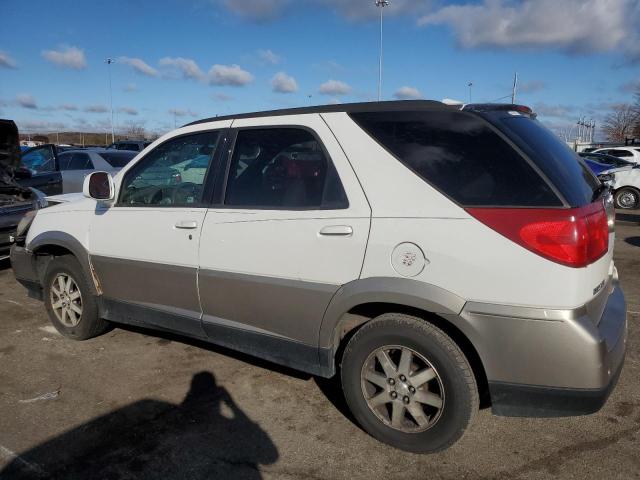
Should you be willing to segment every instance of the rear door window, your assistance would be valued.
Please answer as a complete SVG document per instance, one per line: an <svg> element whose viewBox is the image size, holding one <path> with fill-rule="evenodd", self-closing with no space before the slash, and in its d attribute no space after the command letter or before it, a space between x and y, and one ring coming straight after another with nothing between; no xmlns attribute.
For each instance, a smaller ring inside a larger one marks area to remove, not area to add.
<svg viewBox="0 0 640 480"><path fill-rule="evenodd" d="M65 170L84 170L95 169L89 155L86 153L70 153L71 156L66 166Z"/></svg>
<svg viewBox="0 0 640 480"><path fill-rule="evenodd" d="M240 129L236 140L227 183L225 204L236 207L268 209L339 209L348 207L348 202L337 172L321 144L310 131L299 128Z"/></svg>
<svg viewBox="0 0 640 480"><path fill-rule="evenodd" d="M439 111L423 112L392 112L354 113L350 116L366 131L401 162L430 184L462 206L561 206L561 201L549 186L526 160L485 121L472 114L456 111L443 112Z"/></svg>
<svg viewBox="0 0 640 480"><path fill-rule="evenodd" d="M632 152L627 150L613 149L608 151L608 154L611 155L621 158L629 157L633 157L634 156Z"/></svg>

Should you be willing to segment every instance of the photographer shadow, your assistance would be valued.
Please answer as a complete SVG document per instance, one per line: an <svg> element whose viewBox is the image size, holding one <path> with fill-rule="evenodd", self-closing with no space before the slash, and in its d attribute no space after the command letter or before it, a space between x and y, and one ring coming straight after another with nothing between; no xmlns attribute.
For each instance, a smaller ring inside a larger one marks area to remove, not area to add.
<svg viewBox="0 0 640 480"><path fill-rule="evenodd" d="M190 389L182 403L177 405L157 400L141 400L90 421L58 436L26 452L13 460L0 474L0 479L27 478L90 479L151 478L175 479L179 478L200 479L227 478L260 479L259 465L275 464L280 454L269 436L239 408L224 387L217 386L213 375L208 372L201 372L193 376Z"/></svg>

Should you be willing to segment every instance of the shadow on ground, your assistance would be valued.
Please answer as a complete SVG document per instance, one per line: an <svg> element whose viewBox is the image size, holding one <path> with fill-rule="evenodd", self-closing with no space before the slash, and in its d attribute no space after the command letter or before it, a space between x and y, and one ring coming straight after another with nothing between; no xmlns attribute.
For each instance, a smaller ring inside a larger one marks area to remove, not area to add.
<svg viewBox="0 0 640 480"><path fill-rule="evenodd" d="M237 478L261 479L259 466L273 464L279 458L278 450L266 432L244 414L224 388L216 385L214 376L208 372L200 372L193 377L190 389L182 403L178 405L156 400L142 400L95 419L58 436L22 454L0 472L0 479L46 478L61 479L118 479L122 478L165 479L187 478L193 479Z"/></svg>
<svg viewBox="0 0 640 480"><path fill-rule="evenodd" d="M632 237L629 237L625 239L625 242L630 245L638 247L640 247L640 236L636 236Z"/></svg>
<svg viewBox="0 0 640 480"><path fill-rule="evenodd" d="M616 221L623 222L625 222L635 224L640 224L640 213L637 213L637 211L633 211L633 213L620 213L620 211L616 211Z"/></svg>

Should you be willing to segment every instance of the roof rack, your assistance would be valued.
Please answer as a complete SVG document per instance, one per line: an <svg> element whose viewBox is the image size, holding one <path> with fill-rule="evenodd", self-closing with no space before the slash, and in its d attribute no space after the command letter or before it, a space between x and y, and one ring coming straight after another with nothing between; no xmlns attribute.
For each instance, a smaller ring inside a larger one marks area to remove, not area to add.
<svg viewBox="0 0 640 480"><path fill-rule="evenodd" d="M461 106L451 106L438 101L428 100L405 100L401 101L391 101L371 102L349 103L333 105L326 105L275 110L220 116L207 118L189 123L184 126L187 126L216 121L225 120L230 120L276 116L339 112L352 113L377 112L387 112L409 110L459 110Z"/></svg>

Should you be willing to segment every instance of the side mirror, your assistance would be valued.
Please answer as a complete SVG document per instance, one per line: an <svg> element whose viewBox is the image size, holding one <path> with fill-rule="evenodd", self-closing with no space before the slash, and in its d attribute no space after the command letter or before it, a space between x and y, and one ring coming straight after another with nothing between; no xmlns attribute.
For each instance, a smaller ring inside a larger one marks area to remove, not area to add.
<svg viewBox="0 0 640 480"><path fill-rule="evenodd" d="M85 176L83 184L83 193L85 197L92 198L96 200L112 200L115 195L115 190L112 176L107 172L101 171L97 171Z"/></svg>

